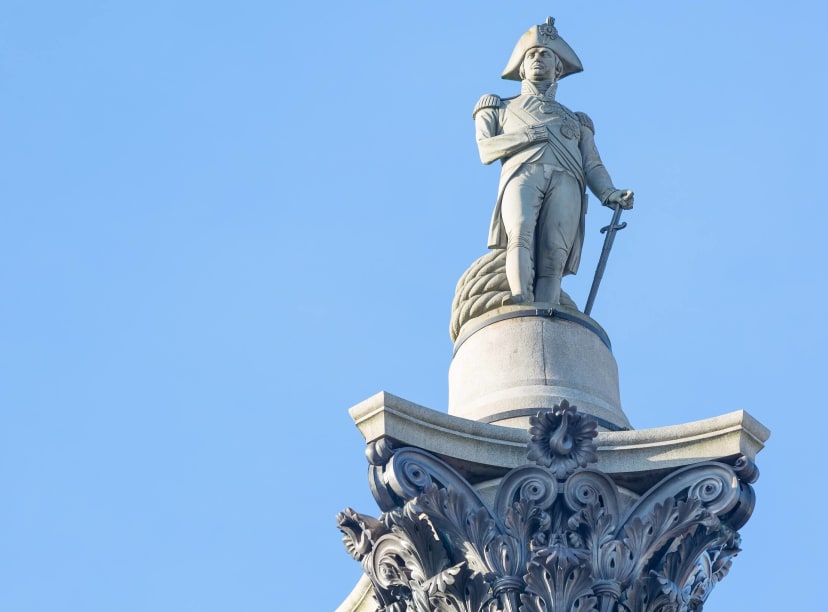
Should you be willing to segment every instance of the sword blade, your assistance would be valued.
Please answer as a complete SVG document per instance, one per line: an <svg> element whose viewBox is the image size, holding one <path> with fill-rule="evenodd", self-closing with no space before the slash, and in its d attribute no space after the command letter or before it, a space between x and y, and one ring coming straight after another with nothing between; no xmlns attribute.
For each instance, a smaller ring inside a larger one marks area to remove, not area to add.
<svg viewBox="0 0 828 612"><path fill-rule="evenodd" d="M627 226L626 222L619 224L620 217L622 210L620 204L616 204L610 225L601 229L602 233L606 232L604 243L596 271L583 314L590 315L594 303L598 289L604 273L611 248L617 231Z"/></svg>

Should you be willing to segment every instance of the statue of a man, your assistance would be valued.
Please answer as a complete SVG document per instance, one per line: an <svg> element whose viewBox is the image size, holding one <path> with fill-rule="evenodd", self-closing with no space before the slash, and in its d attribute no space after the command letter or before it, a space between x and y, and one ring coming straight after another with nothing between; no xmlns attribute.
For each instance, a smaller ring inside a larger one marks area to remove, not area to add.
<svg viewBox="0 0 828 612"><path fill-rule="evenodd" d="M573 112L555 100L557 80L583 70L580 60L568 44L559 37L551 16L545 23L531 28L520 38L502 75L504 79L523 81L519 96L504 99L492 94L484 95L475 106L473 113L480 156L483 164L502 161L501 178L489 236L489 248L506 248L506 274L511 295L505 303L519 304L529 302L560 303L561 277L577 272L582 248L587 200L586 187L606 206L628 209L633 206L633 191L615 189L594 144L594 125L586 113Z"/></svg>

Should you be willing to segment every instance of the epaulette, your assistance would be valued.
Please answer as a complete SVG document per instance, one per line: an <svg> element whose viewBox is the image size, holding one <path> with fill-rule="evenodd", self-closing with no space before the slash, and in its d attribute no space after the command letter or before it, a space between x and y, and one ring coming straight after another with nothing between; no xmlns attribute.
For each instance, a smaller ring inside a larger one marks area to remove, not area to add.
<svg viewBox="0 0 828 612"><path fill-rule="evenodd" d="M501 98L494 94L484 94L479 100L475 106L472 115L473 119L479 111L485 108L498 108L501 106L502 102Z"/></svg>
<svg viewBox="0 0 828 612"><path fill-rule="evenodd" d="M594 124L592 120L586 113L580 112L575 112L581 125L587 128L595 135L595 131Z"/></svg>

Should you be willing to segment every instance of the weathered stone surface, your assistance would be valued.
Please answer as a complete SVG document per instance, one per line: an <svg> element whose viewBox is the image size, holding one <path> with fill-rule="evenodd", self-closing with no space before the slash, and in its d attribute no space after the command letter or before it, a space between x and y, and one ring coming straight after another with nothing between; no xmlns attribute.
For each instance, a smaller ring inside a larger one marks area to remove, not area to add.
<svg viewBox="0 0 828 612"><path fill-rule="evenodd" d="M593 416L603 429L630 429L631 425L621 407L617 366L606 335L597 323L580 313L530 307L504 307L486 314L466 325L455 344L455 353L449 369L449 413L466 418L515 427L526 428L529 416L541 408L550 408L564 399L576 404L580 410Z"/></svg>
<svg viewBox="0 0 828 612"><path fill-rule="evenodd" d="M376 612L377 608L377 604L373 594L373 589L370 580L367 575L363 574L352 591L346 598L341 605L337 607L336 612Z"/></svg>
<svg viewBox="0 0 828 612"><path fill-rule="evenodd" d="M427 408L385 392L381 392L350 408L350 414L368 444L386 438L398 445L418 447L441 458L475 484L490 480L526 463L527 430L494 425L453 416ZM596 467L638 493L672 470L708 460L735 461L739 456L752 463L771 433L745 411L740 410L712 418L673 426L627 431L599 431L595 440L597 460Z"/></svg>

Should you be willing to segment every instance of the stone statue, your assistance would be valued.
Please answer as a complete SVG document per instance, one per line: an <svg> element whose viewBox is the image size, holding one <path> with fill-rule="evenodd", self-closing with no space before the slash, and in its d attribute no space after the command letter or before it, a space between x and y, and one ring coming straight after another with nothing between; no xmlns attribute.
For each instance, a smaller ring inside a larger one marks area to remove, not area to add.
<svg viewBox="0 0 828 612"><path fill-rule="evenodd" d="M501 78L522 81L520 94L509 99L487 94L478 101L473 112L481 161L486 165L500 159L502 167L497 199L492 218L488 247L506 249L506 275L511 295L504 300L504 304L540 303L560 304L562 276L577 272L583 240L588 187L604 206L628 209L633 207L633 191L615 189L595 146L593 122L584 112L573 112L555 100L558 79L584 70L574 50L559 36L551 17L543 24L534 26L520 38Z"/></svg>

